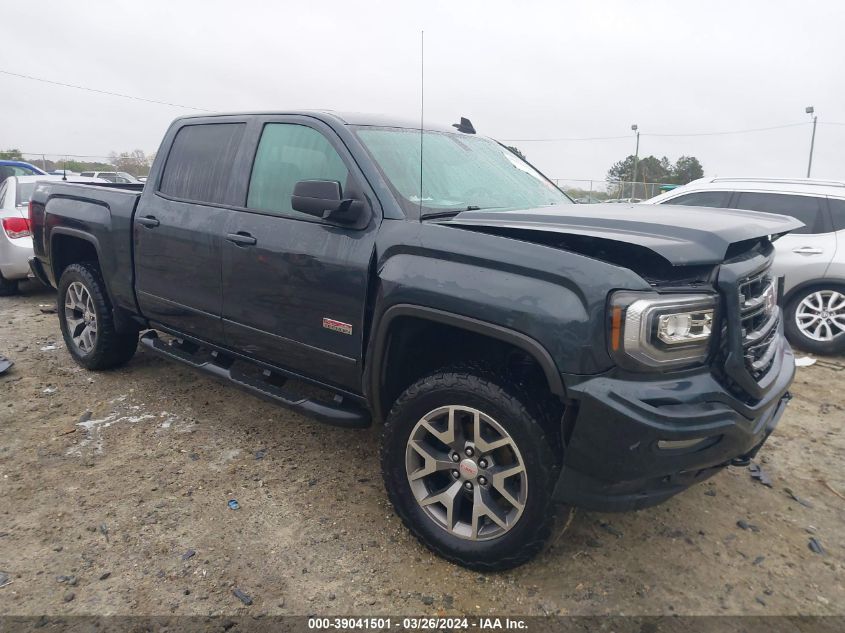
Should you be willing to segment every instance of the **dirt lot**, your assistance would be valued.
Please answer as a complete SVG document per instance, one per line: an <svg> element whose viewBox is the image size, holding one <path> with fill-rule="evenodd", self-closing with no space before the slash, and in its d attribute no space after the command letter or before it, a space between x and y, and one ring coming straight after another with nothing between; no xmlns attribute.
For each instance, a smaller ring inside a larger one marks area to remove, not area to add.
<svg viewBox="0 0 845 633"><path fill-rule="evenodd" d="M657 508L621 515L559 512L555 537L538 559L512 572L479 576L433 557L407 533L393 513L381 485L377 461L378 432L330 429L140 350L128 367L109 373L88 373L74 364L64 348L55 314L41 314L39 304L53 303L54 293L29 284L21 297L0 299L0 351L17 363L0 381L0 568L12 581L0 589L0 614L436 614L845 614L845 497L845 451L845 359L828 359L798 370L793 403L759 459L773 487L753 481L748 470L731 468ZM254 599L245 607L232 592L235 587ZM817 538L824 552L810 551L810 537ZM230 498L239 500L239 511L226 507Z"/></svg>

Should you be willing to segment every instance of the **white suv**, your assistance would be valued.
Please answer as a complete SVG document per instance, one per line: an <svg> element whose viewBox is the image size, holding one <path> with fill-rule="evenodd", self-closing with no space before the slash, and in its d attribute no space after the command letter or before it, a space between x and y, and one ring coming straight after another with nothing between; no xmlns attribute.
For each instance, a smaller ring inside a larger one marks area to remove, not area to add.
<svg viewBox="0 0 845 633"><path fill-rule="evenodd" d="M785 275L785 332L792 343L811 352L829 354L845 351L845 182L803 179L739 178L714 177L699 179L653 198L645 203L744 209L794 216L806 225L778 240L774 243L776 254L774 269L777 275Z"/></svg>

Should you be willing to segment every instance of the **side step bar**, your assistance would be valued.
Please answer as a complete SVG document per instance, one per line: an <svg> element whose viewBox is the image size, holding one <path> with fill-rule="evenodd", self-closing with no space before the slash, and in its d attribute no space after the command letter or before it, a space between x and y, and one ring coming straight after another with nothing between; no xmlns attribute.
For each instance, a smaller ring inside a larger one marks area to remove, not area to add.
<svg viewBox="0 0 845 633"><path fill-rule="evenodd" d="M353 404L344 402L341 396L337 395L331 403L304 397L281 388L287 378L264 369L263 378L248 375L233 368L234 360L216 351L210 351L210 354L197 354L199 348L193 344L175 339L169 343L163 342L155 331L149 331L141 336L140 341L149 350L174 360L179 361L239 387L259 396L330 425L346 428L365 428L371 425L371 418L369 412Z"/></svg>

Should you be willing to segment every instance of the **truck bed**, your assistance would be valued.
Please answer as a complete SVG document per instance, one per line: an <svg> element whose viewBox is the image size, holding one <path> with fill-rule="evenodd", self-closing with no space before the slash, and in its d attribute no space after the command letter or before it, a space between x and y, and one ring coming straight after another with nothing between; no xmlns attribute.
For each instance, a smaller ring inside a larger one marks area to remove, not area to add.
<svg viewBox="0 0 845 633"><path fill-rule="evenodd" d="M32 198L30 214L34 253L50 282L55 286L57 282L54 272L58 263L52 249L63 240L72 240L81 235L93 236L93 242L87 241L95 249L113 304L134 310L132 250L132 220L143 186L111 183L79 184L52 181L38 184ZM111 283L116 279L120 279L120 283Z"/></svg>

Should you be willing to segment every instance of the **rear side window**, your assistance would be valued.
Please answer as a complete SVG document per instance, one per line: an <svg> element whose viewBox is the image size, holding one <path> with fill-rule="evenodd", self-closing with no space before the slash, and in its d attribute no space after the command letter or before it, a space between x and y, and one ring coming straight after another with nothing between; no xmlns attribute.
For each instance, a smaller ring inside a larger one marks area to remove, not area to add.
<svg viewBox="0 0 845 633"><path fill-rule="evenodd" d="M772 193L764 193L744 192L739 194L737 200L733 206L740 209L759 211L791 216L803 222L805 226L795 230L791 233L805 234L820 233L827 231L823 210L823 198L808 196Z"/></svg>
<svg viewBox="0 0 845 633"><path fill-rule="evenodd" d="M82 172L81 171L80 176L87 177L94 177L96 172L90 171L87 172Z"/></svg>
<svg viewBox="0 0 845 633"><path fill-rule="evenodd" d="M290 217L314 219L313 216L292 210L291 198L295 184L301 180L330 180L339 182L343 191L346 187L349 174L340 156L327 139L315 129L295 124L270 123L265 126L258 147L250 180L247 208L266 211Z"/></svg>
<svg viewBox="0 0 845 633"><path fill-rule="evenodd" d="M227 203L226 195L230 181L234 160L244 133L245 125L241 123L189 125L180 129L173 141L161 179L159 190L162 194L182 200L219 204Z"/></svg>
<svg viewBox="0 0 845 633"><path fill-rule="evenodd" d="M698 206L724 208L728 206L732 191L701 191L699 192L694 192L676 197L664 202L664 204L688 206Z"/></svg>
<svg viewBox="0 0 845 633"><path fill-rule="evenodd" d="M837 231L845 229L845 199L828 198L828 201L832 218L833 230Z"/></svg>

